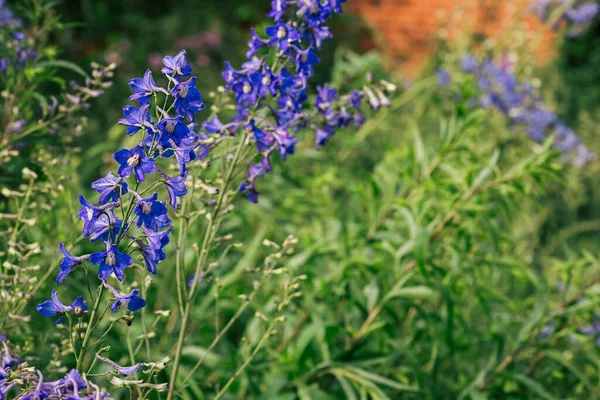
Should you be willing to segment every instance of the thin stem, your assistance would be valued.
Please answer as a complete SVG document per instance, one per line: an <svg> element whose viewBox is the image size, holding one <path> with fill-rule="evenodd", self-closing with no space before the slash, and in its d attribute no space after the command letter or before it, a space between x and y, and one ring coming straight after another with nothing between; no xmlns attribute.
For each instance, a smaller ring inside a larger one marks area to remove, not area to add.
<svg viewBox="0 0 600 400"><path fill-rule="evenodd" d="M205 234L203 243L196 267L194 276L198 277L207 259L210 246L213 236L215 224L218 218L221 209L233 175L239 161L241 153L246 141L246 132L241 136L234 158L231 162L226 176L223 182L214 212L208 223ZM172 400L174 396L177 380L177 375L181 359L181 355L187 327L190 317L198 281L198 279L193 279L191 287L188 293L187 300L183 316L176 348L175 359L171 376L169 392L168 391L167 400Z"/></svg>
<svg viewBox="0 0 600 400"><path fill-rule="evenodd" d="M104 286L100 284L98 291L97 297L93 307L84 338L83 339L81 350L76 364L76 368L78 371L81 370L81 365L86 353L86 348L87 344L90 339L92 330L98 311L100 305L104 290Z"/></svg>
<svg viewBox="0 0 600 400"><path fill-rule="evenodd" d="M269 338L272 334L272 330L276 321L272 321L269 327L251 354L245 361L214 398L213 400L217 400L221 398L225 394L229 388L233 383L246 368L262 348L267 342Z"/></svg>

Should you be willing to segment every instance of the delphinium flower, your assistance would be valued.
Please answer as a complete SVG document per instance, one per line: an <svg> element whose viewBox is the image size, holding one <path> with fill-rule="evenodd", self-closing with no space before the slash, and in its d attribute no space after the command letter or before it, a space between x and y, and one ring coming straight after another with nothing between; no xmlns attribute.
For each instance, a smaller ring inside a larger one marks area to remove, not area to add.
<svg viewBox="0 0 600 400"><path fill-rule="evenodd" d="M584 0L585 1L562 0L532 0L530 7L530 11L542 20L551 23L555 30L562 25L566 25L568 29L568 34L573 37L581 35L593 21L600 11L600 7L596 1Z"/></svg>
<svg viewBox="0 0 600 400"><path fill-rule="evenodd" d="M300 0L295 2L279 0L274 0L268 16L274 23L267 27L263 38L253 28L246 55L247 60L238 71L227 62L223 74L226 84L226 90L234 94L237 105L237 112L232 121L239 123L254 140L261 159L250 166L246 182L240 186L240 191L246 192L248 200L258 202L258 192L256 188L256 180L271 171L271 155L278 152L283 160L294 152L299 131L305 128L312 129L316 135L316 148L322 147L332 137L337 129L347 127L351 122L360 127L365 118L359 110L362 105L362 97L369 97L369 103L374 110L390 104L385 93L386 85L367 84L358 94L341 95L337 89L327 85L317 88L317 95L314 104L316 113L310 112L308 79L313 75L314 68L320 61L318 54L324 40L332 36L326 24L331 17L341 11L341 1ZM212 123L209 128L216 134L219 127ZM207 126L207 132L212 133Z"/></svg>
<svg viewBox="0 0 600 400"><path fill-rule="evenodd" d="M73 369L60 379L55 381L46 381L42 373L34 367L30 366L19 357L11 347L6 337L0 334L2 363L0 365L0 400L20 399L37 400L43 399L52 400L66 399L77 400L96 400L109 398L109 394L100 390L98 386L93 383L77 371Z"/></svg>
<svg viewBox="0 0 600 400"><path fill-rule="evenodd" d="M538 143L549 137L554 137L554 146L564 154L566 159L575 165L580 166L595 159L596 155L588 150L581 142L575 132L561 123L557 115L548 109L537 91L530 82L521 82L512 71L510 63L491 59L484 60L480 62L471 55L466 55L461 59L460 66L462 72L473 77L478 91L477 95L471 103L487 108L493 108L503 113L516 126L522 127L530 138Z"/></svg>
<svg viewBox="0 0 600 400"><path fill-rule="evenodd" d="M0 73L6 74L9 67L23 68L28 61L37 57L36 51L31 47L31 43L27 40L27 36L22 30L22 20L14 15L12 11L7 8L4 0L0 0L0 38L3 45L0 49Z"/></svg>
<svg viewBox="0 0 600 400"><path fill-rule="evenodd" d="M129 99L136 104L126 106L120 124L126 127L125 134L137 139L134 146L116 151L113 156L119 167L93 183L92 187L98 194L98 202L81 196L78 216L83 222L82 235L100 248L88 255L75 255L63 248L63 262L57 283L89 269L76 267L88 263L97 266L100 281L77 359L77 370L81 367L87 351L91 333L98 324L100 304L106 291L110 292L113 311L137 312L146 305L137 288L128 293L120 288L127 287L135 273L161 274L161 263L167 258L163 248L168 245L173 229L168 207L178 208L182 197L186 196L193 169L191 163L208 163L212 155L225 163L227 171L220 191L203 182L196 183L209 195L219 195L219 200L206 203L211 209L210 219L217 216L237 164L250 162L248 177L238 187L253 202L259 201L256 180L272 170L271 157L278 152L283 160L295 153L301 129L316 131L316 148L326 144L338 129L353 124L358 127L364 122L363 104L368 104L374 109L390 105L387 94L396 88L387 82L374 83L368 78L363 88L346 94L326 84L313 91L308 82L319 59L317 54L324 40L332 36L325 22L341 10L342 0L324 2L316 0L300 0L295 2L273 1L272 22L262 38L254 31L246 61L239 70L226 63L224 72L225 88L219 92L236 99L235 114L228 119L217 109L207 121L197 122L197 114L204 109L203 97L196 87L196 81L184 50L163 59L162 79L148 70L142 77L130 80L129 85L133 93ZM180 331L185 333L193 297L198 281L192 278ZM231 139L238 139L237 152L229 157L223 157L223 152L213 154L220 145ZM176 377L181 353L181 332L172 377ZM146 268L136 268L133 256L139 254ZM114 277L121 286L113 286L109 281ZM212 227L206 240L210 244Z"/></svg>
<svg viewBox="0 0 600 400"><path fill-rule="evenodd" d="M85 357L93 328L98 326L98 312L105 290L110 295L110 308L114 313L120 309L127 313L136 312L147 306L138 289L123 291L109 283L113 277L124 285L129 272L135 270L132 255L139 254L149 274L160 273L160 264L166 257L164 250L172 230L166 199L159 198L159 193L148 191L160 184L168 196L168 204L174 209L178 207L178 200L188 193L185 180L188 175L188 165L219 142L208 137L204 132L196 131L195 114L204 109L201 95L195 86L196 78L187 62L185 50L176 55L165 57L163 71L165 86L160 86L148 70L142 78L131 79L130 84L133 94L130 98L137 105L128 105L123 108L124 117L118 122L126 128L125 134L139 139L136 145L116 151L113 157L119 167L93 182L91 186L98 194L97 201L80 196L81 207L77 215L83 222L82 235L100 247L90 254L79 255L61 243L60 248L63 258L55 284L60 284L80 271L87 273L89 267L95 264L99 281L97 295L89 314L88 327L76 352L77 370L81 367ZM69 306L59 301L57 293L53 290L52 299L36 306L42 316L59 316L59 323L63 316L73 313L80 318L88 309L81 295ZM119 374L128 375L137 371L140 365L124 369L114 364ZM180 175L173 176L167 171L178 170Z"/></svg>

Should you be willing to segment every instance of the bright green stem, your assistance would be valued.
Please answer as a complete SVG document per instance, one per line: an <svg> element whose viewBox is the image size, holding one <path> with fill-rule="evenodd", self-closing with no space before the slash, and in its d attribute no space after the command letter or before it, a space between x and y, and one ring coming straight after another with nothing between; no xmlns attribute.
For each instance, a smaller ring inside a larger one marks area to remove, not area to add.
<svg viewBox="0 0 600 400"><path fill-rule="evenodd" d="M96 300L93 307L84 338L83 337L82 345L79 356L77 360L76 369L80 372L81 365L85 356L86 352L86 348L91 336L91 333L95 323L96 318L98 314L98 310L101 302L104 290L104 286L100 284L97 294Z"/></svg>
<svg viewBox="0 0 600 400"><path fill-rule="evenodd" d="M225 196L230 184L241 155L243 147L246 141L246 135L244 132L238 145L234 158L231 162L225 178L222 184L214 213L208 222L201 250L194 275L197 278L200 274L208 256L210 245L212 241L214 230ZM184 341L193 305L198 279L194 279L188 294L177 343L173 368L171 375L170 384L167 400L172 400L175 393L178 371L181 361L181 355Z"/></svg>

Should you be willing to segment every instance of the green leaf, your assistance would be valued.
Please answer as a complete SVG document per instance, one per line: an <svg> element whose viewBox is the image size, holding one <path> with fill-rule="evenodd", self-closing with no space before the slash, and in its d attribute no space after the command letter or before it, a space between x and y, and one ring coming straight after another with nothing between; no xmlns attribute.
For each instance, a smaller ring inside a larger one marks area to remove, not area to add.
<svg viewBox="0 0 600 400"><path fill-rule="evenodd" d="M415 286L413 287L403 288L399 288L393 291L388 293L386 297L388 300L392 298L401 297L406 298L417 299L434 300L438 298L439 294L435 291L428 287L424 286Z"/></svg>
<svg viewBox="0 0 600 400"><path fill-rule="evenodd" d="M79 66L71 62L63 60L52 60L48 61L43 61L36 65L36 67L41 68L62 68L70 70L79 74L84 78L88 78L88 74Z"/></svg>
<svg viewBox="0 0 600 400"><path fill-rule="evenodd" d="M539 396L547 400L556 400L557 398L552 395L545 389L543 385L529 377L523 374L511 374L510 376L514 379L522 384L535 393Z"/></svg>

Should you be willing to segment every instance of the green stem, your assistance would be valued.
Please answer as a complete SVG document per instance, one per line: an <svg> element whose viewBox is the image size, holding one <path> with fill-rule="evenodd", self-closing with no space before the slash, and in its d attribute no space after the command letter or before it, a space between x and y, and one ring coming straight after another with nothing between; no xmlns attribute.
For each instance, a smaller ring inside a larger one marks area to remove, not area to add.
<svg viewBox="0 0 600 400"><path fill-rule="evenodd" d="M194 277L198 277L206 261L213 235L214 228L220 212L223 202L234 172L239 161L242 150L246 141L246 133L244 133L241 138L233 160L232 160L225 178L223 182L214 212L208 223L205 234L203 243L196 267ZM181 362L181 355L184 341L197 286L198 279L193 279L192 285L189 291L183 317L176 348L175 356L167 400L173 400L176 387L178 370Z"/></svg>
<svg viewBox="0 0 600 400"><path fill-rule="evenodd" d="M85 356L87 344L90 339L92 331L101 301L104 290L104 286L100 284L98 291L95 303L94 304L82 344L81 350L76 364L76 369L80 372L81 365Z"/></svg>
<svg viewBox="0 0 600 400"><path fill-rule="evenodd" d="M269 338L272 334L272 330L274 326L274 321L273 321L251 354L229 380L226 384L218 393L213 400L219 400L227 391L232 384L247 367L258 353L264 346L267 342Z"/></svg>

